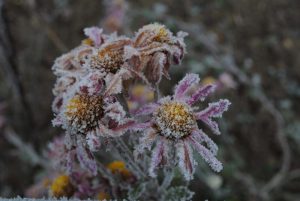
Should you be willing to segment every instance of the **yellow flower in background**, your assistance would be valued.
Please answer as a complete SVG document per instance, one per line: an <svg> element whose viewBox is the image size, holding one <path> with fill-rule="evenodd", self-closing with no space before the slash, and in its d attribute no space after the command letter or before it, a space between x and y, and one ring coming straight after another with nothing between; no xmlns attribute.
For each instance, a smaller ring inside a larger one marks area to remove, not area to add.
<svg viewBox="0 0 300 201"><path fill-rule="evenodd" d="M130 177L132 175L130 171L127 168L126 170L126 166L124 162L122 161L114 161L110 163L107 166L107 167L113 174L117 174L118 173L125 177L126 178Z"/></svg>
<svg viewBox="0 0 300 201"><path fill-rule="evenodd" d="M103 191L102 191L98 193L97 198L97 199L102 201L103 200L109 200L111 198L109 194Z"/></svg>
<svg viewBox="0 0 300 201"><path fill-rule="evenodd" d="M140 84L136 84L136 85L132 87L130 91L130 95L131 99L126 101L130 110L134 110L138 108L139 106L152 101L154 100L154 91L153 91L148 87L146 85Z"/></svg>
<svg viewBox="0 0 300 201"><path fill-rule="evenodd" d="M216 81L217 80L213 77L211 76L207 76L209 77L205 77L202 81L201 83L204 85L210 84L214 84Z"/></svg>
<svg viewBox="0 0 300 201"><path fill-rule="evenodd" d="M53 180L53 181L50 187L50 194L54 197L58 198L63 197L70 197L73 193L73 187L70 180L69 176L65 175L61 175L57 177Z"/></svg>
<svg viewBox="0 0 300 201"><path fill-rule="evenodd" d="M135 97L144 98L145 96L146 100L147 101L152 101L154 98L154 91L151 91L146 85L138 84L136 85L132 88L132 95Z"/></svg>
<svg viewBox="0 0 300 201"><path fill-rule="evenodd" d="M83 40L82 39L82 44L92 46L93 44L93 43L92 39L88 38L87 38Z"/></svg>

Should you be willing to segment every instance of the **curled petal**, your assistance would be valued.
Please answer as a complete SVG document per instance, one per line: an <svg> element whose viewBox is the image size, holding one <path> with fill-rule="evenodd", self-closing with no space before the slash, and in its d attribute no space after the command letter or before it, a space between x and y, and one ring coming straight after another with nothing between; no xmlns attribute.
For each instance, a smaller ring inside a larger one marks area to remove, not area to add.
<svg viewBox="0 0 300 201"><path fill-rule="evenodd" d="M152 155L151 162L149 170L149 175L152 177L156 177L156 174L155 169L160 165L164 163L166 159L166 149L165 142L163 140L158 143L153 151Z"/></svg>
<svg viewBox="0 0 300 201"><path fill-rule="evenodd" d="M127 118L128 119L124 120L122 124L120 124L114 128L110 129L114 132L123 132L123 133L127 131L128 130L134 129L133 128L134 124L135 126L135 121L131 119Z"/></svg>
<svg viewBox="0 0 300 201"><path fill-rule="evenodd" d="M218 146L201 130L195 130L194 132L193 130L191 137L196 141L201 144L203 142L205 142L207 146L214 156L215 155L216 155L218 150Z"/></svg>
<svg viewBox="0 0 300 201"><path fill-rule="evenodd" d="M189 144L184 140L180 143L178 143L177 154L177 155L179 159L179 165L180 169L184 176L186 180L190 180L193 179L194 167L194 162L193 157L192 150Z"/></svg>
<svg viewBox="0 0 300 201"><path fill-rule="evenodd" d="M217 85L208 84L210 85L206 85L197 90L194 94L192 94L191 98L188 100L187 101L188 104L191 105L195 103L199 100L204 101L207 96L215 90L216 86Z"/></svg>
<svg viewBox="0 0 300 201"><path fill-rule="evenodd" d="M199 112L195 114L196 119L200 120L207 124L210 128L215 134L220 134L220 131L217 122L213 121L212 118L213 117L221 117L223 113L223 112L227 111L229 106L232 103L226 99L222 99L217 102L213 103L210 103L208 107L202 111Z"/></svg>
<svg viewBox="0 0 300 201"><path fill-rule="evenodd" d="M118 102L117 102L109 104L105 109L105 112L106 116L107 116L112 119L118 122L122 122L123 121L126 114L126 113L123 108L121 104Z"/></svg>
<svg viewBox="0 0 300 201"><path fill-rule="evenodd" d="M145 74L149 82L155 85L159 83L161 80L163 72L163 70L167 64L167 58L165 54L161 52L156 52L151 59L145 70Z"/></svg>
<svg viewBox="0 0 300 201"><path fill-rule="evenodd" d="M133 114L137 116L146 115L152 114L158 107L159 105L154 103L150 103L148 104L147 104L137 110L137 111Z"/></svg>
<svg viewBox="0 0 300 201"><path fill-rule="evenodd" d="M97 132L100 136L107 137L118 137L123 135L126 131L130 130L131 126L135 123L134 122L133 120L127 120L123 121L123 124L117 125L115 127L111 128L109 128L102 124L100 124L98 130L97 128Z"/></svg>
<svg viewBox="0 0 300 201"><path fill-rule="evenodd" d="M105 75L103 73L94 71L94 72L89 73L87 76L82 77L80 82L78 85L79 93L82 93L92 95L96 95L100 93L103 88L103 79Z"/></svg>
<svg viewBox="0 0 300 201"><path fill-rule="evenodd" d="M85 28L84 30L84 34L90 38L93 42L96 47L99 47L103 42L102 34L103 30L97 27L88 27L90 28Z"/></svg>
<svg viewBox="0 0 300 201"><path fill-rule="evenodd" d="M217 159L209 150L196 141L192 138L188 138L188 139L194 148L201 156L210 166L214 171L219 172L223 169L222 163L219 161Z"/></svg>
<svg viewBox="0 0 300 201"><path fill-rule="evenodd" d="M191 86L198 83L200 79L199 78L197 74L187 74L178 84L175 88L174 98L177 99L178 99L182 98Z"/></svg>
<svg viewBox="0 0 300 201"><path fill-rule="evenodd" d="M95 175L97 175L97 165L95 160L94 157L90 151L86 149L82 143L81 142L77 144L76 150L78 161L79 161L81 166L92 174Z"/></svg>
<svg viewBox="0 0 300 201"><path fill-rule="evenodd" d="M123 87L122 85L122 81L125 79L129 78L129 71L127 71L127 70L123 68L116 73L117 74L111 75L113 74L108 74L105 78L105 82L107 86L105 93L106 96L109 95L121 93Z"/></svg>
<svg viewBox="0 0 300 201"><path fill-rule="evenodd" d="M137 56L135 57L139 57L140 54L139 54L138 50L131 46L125 46L124 49L124 55L123 57L125 61L131 59L131 58Z"/></svg>

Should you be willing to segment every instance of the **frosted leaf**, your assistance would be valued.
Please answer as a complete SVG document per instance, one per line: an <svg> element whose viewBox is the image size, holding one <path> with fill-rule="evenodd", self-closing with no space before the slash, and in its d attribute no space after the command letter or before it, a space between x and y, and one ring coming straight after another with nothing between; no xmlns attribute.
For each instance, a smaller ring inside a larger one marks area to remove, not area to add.
<svg viewBox="0 0 300 201"><path fill-rule="evenodd" d="M200 80L198 75L196 74L187 74L175 87L174 97L175 99L179 99L183 97L185 94L193 85L198 83L199 81Z"/></svg>
<svg viewBox="0 0 300 201"><path fill-rule="evenodd" d="M175 186L177 187L172 187L165 192L162 198L162 200L167 201L191 201L193 197L194 193L195 192L190 191L186 186Z"/></svg>

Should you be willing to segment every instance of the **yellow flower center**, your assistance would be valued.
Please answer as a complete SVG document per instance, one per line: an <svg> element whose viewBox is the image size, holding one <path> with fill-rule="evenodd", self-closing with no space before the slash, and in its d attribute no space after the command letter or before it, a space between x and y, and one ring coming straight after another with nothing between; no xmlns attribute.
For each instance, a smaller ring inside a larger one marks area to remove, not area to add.
<svg viewBox="0 0 300 201"><path fill-rule="evenodd" d="M73 187L71 183L70 178L66 175L61 175L56 178L55 178L50 187L50 191L51 195L58 198L61 197L70 197L73 193Z"/></svg>
<svg viewBox="0 0 300 201"><path fill-rule="evenodd" d="M123 59L123 51L121 50L110 50L109 48L105 48L101 50L100 50L97 55L92 57L91 60L91 67L94 68L104 70L105 72L116 73L120 68L124 62Z"/></svg>
<svg viewBox="0 0 300 201"><path fill-rule="evenodd" d="M103 105L103 101L102 97L94 95L93 96L87 95L75 95L72 99L71 98L66 106L66 109L65 114L70 125L72 127L79 132L85 133L86 132L95 128L98 124L99 120L103 117L104 113L104 111L102 107Z"/></svg>
<svg viewBox="0 0 300 201"><path fill-rule="evenodd" d="M169 33L167 29L163 26L162 26L157 29L159 30L156 30L156 34L154 38L153 37L153 41L164 43L165 42L169 42L170 38L169 37Z"/></svg>
<svg viewBox="0 0 300 201"><path fill-rule="evenodd" d="M154 114L154 118L158 129L160 134L168 138L174 139L179 139L186 136L190 134L192 130L196 125L196 121L191 109L188 105L178 102L173 101L173 102L166 103L160 106Z"/></svg>

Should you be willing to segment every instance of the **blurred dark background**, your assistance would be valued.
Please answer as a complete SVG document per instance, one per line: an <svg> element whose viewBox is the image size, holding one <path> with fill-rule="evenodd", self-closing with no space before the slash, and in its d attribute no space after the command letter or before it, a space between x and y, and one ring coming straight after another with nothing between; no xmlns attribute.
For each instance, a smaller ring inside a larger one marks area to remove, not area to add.
<svg viewBox="0 0 300 201"><path fill-rule="evenodd" d="M184 76L185 72L199 73L204 82L216 82L222 86L211 100L215 100L219 97L225 97L232 101L232 105L221 122L222 136L212 136L220 147L219 157L225 168L219 175L210 172L205 165L199 167L195 178L190 184L190 188L197 193L193 200L224 200L228 201L277 200L300 201L300 105L300 1L296 0L162 0L158 1L136 0L125 1L75 0L0 0L0 197L13 197L17 195L23 195L26 188L35 182L35 175L42 169L34 158L34 153L42 153L49 141L61 131L52 127L51 122L53 115L51 111L52 89L55 80L51 67L55 58L78 45L84 37L82 28L96 25L104 27L106 33L117 31L121 34L132 36L137 29L150 22L161 22L175 32L181 30L190 33L186 40L188 53L181 66L172 68L171 73L173 77L172 82L164 80L163 86L165 94L171 91L171 86Z"/></svg>

